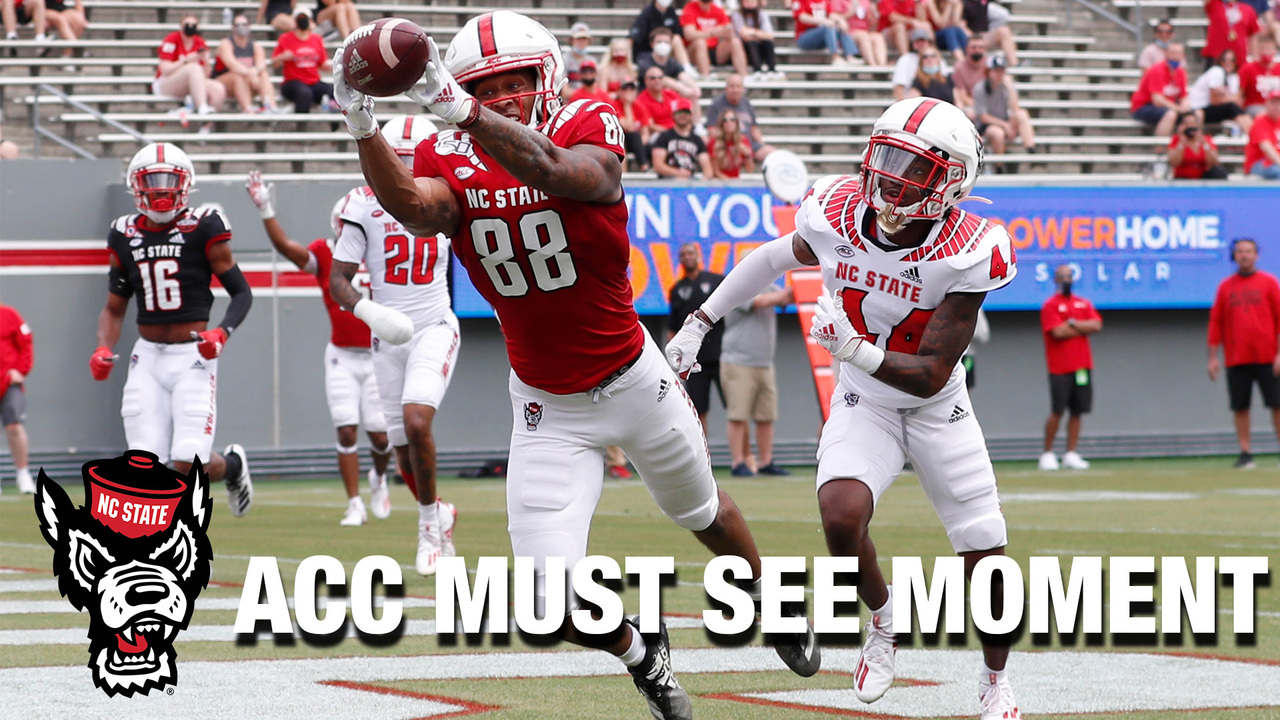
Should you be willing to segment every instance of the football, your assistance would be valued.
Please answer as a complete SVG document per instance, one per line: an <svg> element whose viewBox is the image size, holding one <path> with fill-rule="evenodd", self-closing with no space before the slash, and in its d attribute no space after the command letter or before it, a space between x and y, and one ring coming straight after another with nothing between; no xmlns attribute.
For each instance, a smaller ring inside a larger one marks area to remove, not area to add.
<svg viewBox="0 0 1280 720"><path fill-rule="evenodd" d="M375 97L395 96L411 88L422 76L428 61L429 52L427 35L419 26L407 20L398 18L385 18L361 27L354 31L348 42L342 68L346 81L351 88Z"/></svg>

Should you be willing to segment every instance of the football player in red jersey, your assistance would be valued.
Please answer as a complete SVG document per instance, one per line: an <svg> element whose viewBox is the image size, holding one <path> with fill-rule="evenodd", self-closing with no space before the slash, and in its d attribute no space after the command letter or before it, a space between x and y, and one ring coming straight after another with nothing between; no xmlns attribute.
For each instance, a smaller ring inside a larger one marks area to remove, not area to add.
<svg viewBox="0 0 1280 720"><path fill-rule="evenodd" d="M171 143L153 143L136 152L129 165L125 180L140 213L121 216L113 222L108 236L109 264L107 301L98 319L97 348L89 360L94 380L106 380L117 358L112 348L118 342L130 298L136 297L139 338L133 347L121 408L128 447L149 451L184 474L198 456L212 480L225 480L232 515L245 516L252 502L252 484L244 449L238 444L229 445L221 456L211 451L216 424L216 362L232 332L244 321L252 303L251 290L230 251L231 228L218 208L189 208L187 199L196 177L188 155ZM231 298L221 324L207 330L213 298L210 283L215 274Z"/></svg>
<svg viewBox="0 0 1280 720"><path fill-rule="evenodd" d="M894 681L896 650L892 593L881 574L868 528L877 503L909 459L969 576L984 556L1003 555L1008 536L985 440L969 400L961 357L971 340L985 293L1006 286L1016 274L1016 260L1005 227L954 207L971 193L981 172L983 147L976 129L957 106L932 98L912 98L892 104L873 126L859 176L826 176L815 182L796 213L796 232L770 241L741 261L666 347L667 358L676 372L692 371L703 337L726 312L752 299L782 273L807 266L820 266L827 295L819 297L810 336L839 360L839 379L818 448L817 498L830 554L859 557L859 595L873 611L853 681L856 697L868 703L878 700ZM1006 672L1008 636L984 636L979 693L982 720L1018 720L1021 716ZM996 581L991 592L993 615L1001 616L1002 584Z"/></svg>
<svg viewBox="0 0 1280 720"><path fill-rule="evenodd" d="M382 205L418 237L447 234L477 289L494 307L501 323L513 372L509 382L514 420L507 488L509 527L514 554L535 557L539 600L553 596L545 587L545 558L564 557L569 568L586 555L589 526L602 489L605 445L623 447L661 510L716 553L746 557L756 580L761 567L754 541L735 503L716 486L699 422L679 382L638 320L627 273L630 249L622 184L623 131L609 104L583 101L560 106L564 69L557 41L542 25L515 12L497 11L471 19L455 36L443 61L432 40L424 85L411 92L420 103L452 126L419 145L412 174L399 160L372 118L373 100L347 87L343 75L345 45L335 54L335 93L357 146L365 176ZM666 630L644 637L630 620L611 636L587 636L565 623L560 636L578 644L607 650L625 662L656 718L690 718L690 699L671 673ZM772 638L784 661L801 675L816 672L819 662L816 642L797 617L798 633Z"/></svg>
<svg viewBox="0 0 1280 720"><path fill-rule="evenodd" d="M333 245L341 231L338 211L345 198L339 200L331 212L334 240L317 239L307 246L291 240L275 216L272 184L263 183L260 172L250 171L246 186L251 200L258 209L266 232L274 248L303 271L316 276L331 324L330 340L325 349L325 390L330 412L337 434L337 461L349 502L340 526L360 526L366 522L368 513L359 493L358 427L362 422L371 443L373 466L369 470L370 508L377 519L389 518L391 506L386 473L391 453L373 369L370 330L365 323L340 307L329 296L329 279L333 258Z"/></svg>

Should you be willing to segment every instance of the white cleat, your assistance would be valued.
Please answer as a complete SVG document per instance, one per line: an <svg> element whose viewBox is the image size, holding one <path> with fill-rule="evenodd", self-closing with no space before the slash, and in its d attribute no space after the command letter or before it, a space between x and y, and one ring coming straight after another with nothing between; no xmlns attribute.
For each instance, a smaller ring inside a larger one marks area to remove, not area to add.
<svg viewBox="0 0 1280 720"><path fill-rule="evenodd" d="M378 519L386 519L391 514L391 502L389 492L389 485L385 474L379 476L375 469L371 468L368 473L368 481L370 488L370 509L374 517Z"/></svg>
<svg viewBox="0 0 1280 720"><path fill-rule="evenodd" d="M441 557L456 557L456 551L453 536L458 514L456 506L437 498L437 511L441 524Z"/></svg>
<svg viewBox="0 0 1280 720"><path fill-rule="evenodd" d="M28 468L24 468L16 473L16 487L21 494L34 494L36 491L36 484L32 477Z"/></svg>
<svg viewBox="0 0 1280 720"><path fill-rule="evenodd" d="M855 694L863 703L871 703L882 697L892 684L895 677L896 644L896 636L891 630L883 629L879 626L879 618L874 617L864 627L865 641L854 674L853 683Z"/></svg>
<svg viewBox="0 0 1280 720"><path fill-rule="evenodd" d="M416 561L416 569L419 574L425 576L433 575L436 571L437 560L441 557L441 541L439 525L431 526L419 519L418 542Z"/></svg>
<svg viewBox="0 0 1280 720"><path fill-rule="evenodd" d="M981 715L981 720L1021 720L1022 716L1018 707L1007 676L997 680L997 674L983 671L979 681L979 692Z"/></svg>
<svg viewBox="0 0 1280 720"><path fill-rule="evenodd" d="M247 458L244 448L239 444L230 444L223 452L224 457L234 455L238 456L241 461L241 471L236 478L224 477L224 482L228 491L227 502L233 516L240 517L247 515L252 504L253 494L253 487Z"/></svg>
<svg viewBox="0 0 1280 720"><path fill-rule="evenodd" d="M1047 451L1042 454L1039 459L1039 470L1044 471L1055 471L1059 470L1059 463L1056 457L1052 451Z"/></svg>
<svg viewBox="0 0 1280 720"><path fill-rule="evenodd" d="M1086 470L1090 468L1090 463L1084 459L1075 451L1067 451L1062 458L1062 466L1068 469L1077 470Z"/></svg>
<svg viewBox="0 0 1280 720"><path fill-rule="evenodd" d="M357 527L367 523L368 517L363 500L358 496L349 499L349 503L339 526L348 527Z"/></svg>

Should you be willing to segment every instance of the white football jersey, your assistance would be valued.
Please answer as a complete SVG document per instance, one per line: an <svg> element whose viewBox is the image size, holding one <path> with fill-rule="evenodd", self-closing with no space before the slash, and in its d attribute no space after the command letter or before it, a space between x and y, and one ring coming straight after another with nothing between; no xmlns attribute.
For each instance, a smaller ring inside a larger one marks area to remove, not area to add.
<svg viewBox="0 0 1280 720"><path fill-rule="evenodd" d="M796 214L796 229L818 258L827 292L840 291L850 323L883 350L916 354L926 325L947 294L988 292L1007 285L1016 274L1016 258L1004 226L956 208L934 224L926 240L919 247L896 249L881 239L874 212L866 203L856 176L826 176L817 181ZM840 383L879 405L894 408L918 407L929 402L888 385L845 363L840 369ZM964 368L958 361L942 393L964 382Z"/></svg>
<svg viewBox="0 0 1280 720"><path fill-rule="evenodd" d="M348 192L339 215L344 225L333 255L336 260L356 264L363 263L369 274L369 297L376 302L404 313L413 320L416 331L452 315L447 278L450 240L442 234L429 238L415 238L393 217L381 207L371 189L365 185Z"/></svg>

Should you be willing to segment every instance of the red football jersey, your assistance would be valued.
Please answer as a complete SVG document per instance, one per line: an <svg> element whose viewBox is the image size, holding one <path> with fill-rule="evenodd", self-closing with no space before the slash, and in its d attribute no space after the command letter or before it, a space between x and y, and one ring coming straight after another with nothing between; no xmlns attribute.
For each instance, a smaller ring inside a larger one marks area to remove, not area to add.
<svg viewBox="0 0 1280 720"><path fill-rule="evenodd" d="M641 352L645 338L634 306L628 271L630 244L627 232L628 213L623 199L607 204L579 201L550 195L519 182L463 131L446 130L421 143L416 150L414 176L440 178L449 184L462 213L453 239L453 248L480 294L493 306L501 322L511 366L521 381L549 393L566 394L588 391ZM596 145L624 157L622 127L609 104L578 101L559 109L541 129L557 146Z"/></svg>
<svg viewBox="0 0 1280 720"><path fill-rule="evenodd" d="M334 346L357 349L368 349L371 345L371 332L367 325L348 311L342 309L330 294L330 273L333 259L332 250L326 240L318 239L309 244L308 249L316 259L316 277L322 292L322 297L329 315L331 324L331 341Z"/></svg>

